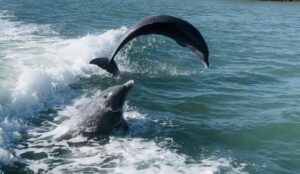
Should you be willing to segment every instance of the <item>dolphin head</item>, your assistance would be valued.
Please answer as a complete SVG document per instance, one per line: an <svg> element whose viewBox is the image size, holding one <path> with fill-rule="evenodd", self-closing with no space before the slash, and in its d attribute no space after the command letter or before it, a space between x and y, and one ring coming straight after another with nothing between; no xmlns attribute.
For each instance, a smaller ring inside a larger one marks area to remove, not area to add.
<svg viewBox="0 0 300 174"><path fill-rule="evenodd" d="M104 107L109 108L113 111L121 111L122 109L128 93L133 86L134 85L134 81L133 80L129 80L129 81L121 85L117 85L109 88L105 90L101 93L101 95L103 102Z"/></svg>
<svg viewBox="0 0 300 174"><path fill-rule="evenodd" d="M94 110L87 106L87 110L86 116L79 120L78 125L71 129L63 135L56 140L69 139L79 134L91 138L97 137L104 138L115 128L123 128L126 132L129 128L127 124L123 117L123 106L125 102L127 95L134 84L134 80L130 80L122 85L113 86L101 92L99 96L97 96L97 102L90 107L98 107Z"/></svg>

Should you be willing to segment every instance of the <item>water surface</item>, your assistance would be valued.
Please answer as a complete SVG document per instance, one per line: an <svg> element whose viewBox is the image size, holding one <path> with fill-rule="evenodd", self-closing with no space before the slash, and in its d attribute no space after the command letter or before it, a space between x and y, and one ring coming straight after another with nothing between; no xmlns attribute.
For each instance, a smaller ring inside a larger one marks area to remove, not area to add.
<svg viewBox="0 0 300 174"><path fill-rule="evenodd" d="M57 1L42 1L0 0L0 159L1 171L7 173L183 173L300 173L300 79L299 74L300 58L300 26L299 3L270 2L229 0L195 1L190 0L181 2L172 0L144 2L133 0L125 1L93 1L83 2L75 0L65 2ZM173 40L160 36L149 36L136 39L125 47L116 58L122 73L120 79L115 79L97 67L87 64L94 57L109 56L114 50L119 40L133 23L146 16L158 14L174 15L189 21L198 28L208 43L210 54L210 69L204 69L200 61L190 50L178 46ZM128 135L113 133L109 141L86 141L82 136L68 141L55 142L55 137L74 125L86 106L93 103L102 90L112 85L120 84L130 79L135 79L135 86L128 97L124 115L131 129Z"/></svg>

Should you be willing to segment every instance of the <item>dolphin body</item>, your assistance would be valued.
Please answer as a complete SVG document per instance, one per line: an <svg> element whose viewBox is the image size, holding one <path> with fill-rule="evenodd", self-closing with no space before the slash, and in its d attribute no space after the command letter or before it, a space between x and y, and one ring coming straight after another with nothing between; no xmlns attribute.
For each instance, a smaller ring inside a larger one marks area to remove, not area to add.
<svg viewBox="0 0 300 174"><path fill-rule="evenodd" d="M155 16L147 17L139 21L131 27L121 41L110 59L105 57L100 58L96 58L90 61L90 64L94 64L104 69L108 72L113 74L114 77L119 76L119 70L114 60L114 58L124 45L130 41L134 38L138 36L152 34L156 34L163 35L169 37L173 39L181 46L190 48L202 61L205 67L208 68L209 64L208 58L209 54L208 48L206 43L199 31L192 25L186 21L182 19L171 16L163 15Z"/></svg>
<svg viewBox="0 0 300 174"><path fill-rule="evenodd" d="M127 95L134 84L134 80L130 80L124 84L111 87L101 92L97 105L96 103L97 108L87 112L90 113L85 113L76 126L55 140L69 139L81 134L83 136L88 137L88 139L100 137L107 137L113 129L120 128L126 131L130 128L123 117L123 106Z"/></svg>

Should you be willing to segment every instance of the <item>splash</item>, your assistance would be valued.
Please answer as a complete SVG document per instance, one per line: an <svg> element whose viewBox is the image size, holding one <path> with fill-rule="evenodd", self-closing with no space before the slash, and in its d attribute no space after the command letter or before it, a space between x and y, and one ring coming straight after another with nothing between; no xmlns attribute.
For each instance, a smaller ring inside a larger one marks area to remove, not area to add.
<svg viewBox="0 0 300 174"><path fill-rule="evenodd" d="M76 82L79 77L88 76L95 74L102 74L105 72L96 67L88 65L89 59L99 56L106 56L111 53L115 46L117 40L127 30L125 26L115 30L109 30L101 34L95 35L88 35L75 39L64 39L59 37L59 33L52 29L50 25L40 25L23 23L11 20L15 17L8 11L0 11L0 29L1 41L0 47L1 51L0 56L1 67L0 72L1 79L0 92L0 121L2 122L0 126L0 159L2 164L10 164L13 160L13 156L10 152L13 142L20 138L20 131L25 129L27 120L33 117L39 112L55 106L69 102L72 98L74 92L69 85Z"/></svg>
<svg viewBox="0 0 300 174"><path fill-rule="evenodd" d="M45 131L37 130L31 132L34 136L26 148L17 151L19 156L26 156L26 154L30 154L36 158L40 158L40 160L26 159L29 169L36 173L38 172L57 173L80 173L88 171L92 171L96 173L162 173L196 173L211 174L220 172L224 170L233 173L243 173L244 164L233 166L231 159L213 157L205 158L198 160L194 160L185 155L166 148L171 145L176 146L176 143L170 138L166 138L157 144L154 140L142 138L141 135L154 128L156 123L145 115L140 113L127 102L124 109L124 115L131 129L128 136L120 136L116 133L111 136L109 142L94 141L92 140L87 141L86 138L79 136L68 140L55 141L53 137L60 136L74 125L86 111L82 107L88 105L92 106L88 110L96 109L97 101L97 97L102 93L99 91L92 96L82 96L74 100L73 104L69 105L63 110L59 112L54 123L50 124L48 128L44 127ZM47 131L52 129L54 131ZM158 132L162 130L157 129Z"/></svg>

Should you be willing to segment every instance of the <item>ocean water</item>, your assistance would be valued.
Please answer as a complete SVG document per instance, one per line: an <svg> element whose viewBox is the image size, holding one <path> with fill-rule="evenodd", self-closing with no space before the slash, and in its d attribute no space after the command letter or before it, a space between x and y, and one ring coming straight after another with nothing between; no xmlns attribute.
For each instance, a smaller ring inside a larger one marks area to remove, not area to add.
<svg viewBox="0 0 300 174"><path fill-rule="evenodd" d="M139 1L135 0L121 1L84 1L74 0L68 1L0 0L0 173L145 173L202 173L206 174L221 173L265 173L296 174L300 172L300 15L300 3L250 1L242 0L179 1L169 0ZM93 58L111 55L120 39L131 25L144 16L166 14L183 18L198 28L207 42L210 52L210 68L205 70L200 61L190 50L180 47L172 40L162 36L153 35L138 38L128 44L118 55L116 59L122 73L120 79L114 79L104 71L87 63ZM135 80L135 85L126 102L124 116L131 128L127 136L114 131L109 140L87 140L80 136L67 141L57 141L53 139L73 126L89 104L94 104L101 91L110 86L120 84L130 79Z"/></svg>

